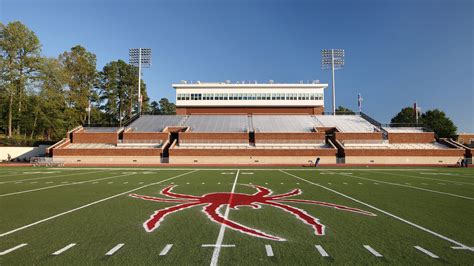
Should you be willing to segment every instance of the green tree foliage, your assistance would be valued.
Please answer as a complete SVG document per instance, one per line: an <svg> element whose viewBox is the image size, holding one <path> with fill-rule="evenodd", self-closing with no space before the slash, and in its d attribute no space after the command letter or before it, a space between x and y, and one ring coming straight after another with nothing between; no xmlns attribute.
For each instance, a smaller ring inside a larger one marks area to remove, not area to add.
<svg viewBox="0 0 474 266"><path fill-rule="evenodd" d="M425 126L432 130L436 133L438 137L443 138L451 138L455 137L457 128L450 118L448 118L444 112L437 109L429 110L422 115L422 120Z"/></svg>
<svg viewBox="0 0 474 266"><path fill-rule="evenodd" d="M355 114L351 109L341 106L339 106L336 110L336 115L353 115Z"/></svg>
<svg viewBox="0 0 474 266"><path fill-rule="evenodd" d="M168 102L170 101L166 98L161 98L159 102L161 114L168 115L176 114L176 106L174 103Z"/></svg>
<svg viewBox="0 0 474 266"><path fill-rule="evenodd" d="M58 140L64 137L67 130L85 123L87 116L86 108L91 104L91 117L92 123L110 123L114 124L121 123L138 112L138 68L131 66L120 60L108 63L99 74L96 69L96 56L83 47L78 45L63 53L57 58L45 58L40 55L40 42L34 32L20 22L12 22L5 25L0 22L0 134L5 133L9 138L2 143L34 143L36 139L45 140ZM150 104L146 85L141 79L142 113L165 114L175 114L175 106L165 98Z"/></svg>
<svg viewBox="0 0 474 266"><path fill-rule="evenodd" d="M126 63L122 60L119 60L108 63L99 74L99 82L98 91L100 96L100 100L102 104L102 109L109 117L109 121L113 122L117 122L122 126L122 122L132 117L138 110L138 69ZM143 101L142 106L143 111L147 112L149 108L148 103L149 99L146 92L146 86L141 80L141 92Z"/></svg>
<svg viewBox="0 0 474 266"><path fill-rule="evenodd" d="M14 124L16 124L17 134L20 134L20 122L25 116L25 109L26 89L34 80L36 72L39 67L40 56L40 43L35 33L20 22L11 22L6 25L0 23L0 49L1 65L0 67L2 80L0 89L7 101L7 133L8 137L12 137Z"/></svg>
<svg viewBox="0 0 474 266"><path fill-rule="evenodd" d="M405 107L397 114L391 119L391 124L395 124L393 125L396 126L396 124L415 124L416 122L416 120L413 107Z"/></svg>
<svg viewBox="0 0 474 266"><path fill-rule="evenodd" d="M66 98L68 106L67 114L70 118L69 127L73 127L79 124L83 124L87 120L86 108L89 106L89 102L98 98L94 94L94 86L97 81L96 60L96 56L78 44L77 46L72 47L70 51L66 52L59 56L59 60L65 72L67 88L66 93Z"/></svg>
<svg viewBox="0 0 474 266"><path fill-rule="evenodd" d="M457 128L452 121L448 118L444 112L437 109L429 110L422 114L421 115L418 122L420 126L424 126L436 133L437 136L441 138L446 138L455 137ZM391 119L392 126L402 126L410 124L416 124L416 120L413 107L405 107L397 114Z"/></svg>

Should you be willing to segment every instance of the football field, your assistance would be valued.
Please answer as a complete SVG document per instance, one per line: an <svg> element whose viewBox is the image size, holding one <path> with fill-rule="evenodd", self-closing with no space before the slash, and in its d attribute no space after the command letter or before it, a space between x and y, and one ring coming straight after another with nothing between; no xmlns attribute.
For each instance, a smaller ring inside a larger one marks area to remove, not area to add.
<svg viewBox="0 0 474 266"><path fill-rule="evenodd" d="M361 264L432 265L441 264L474 265L474 169L409 167L403 168L364 167L330 168L111 168L58 168L0 167L0 265L89 265L102 264L139 265L148 264L195 265L268 265Z"/></svg>

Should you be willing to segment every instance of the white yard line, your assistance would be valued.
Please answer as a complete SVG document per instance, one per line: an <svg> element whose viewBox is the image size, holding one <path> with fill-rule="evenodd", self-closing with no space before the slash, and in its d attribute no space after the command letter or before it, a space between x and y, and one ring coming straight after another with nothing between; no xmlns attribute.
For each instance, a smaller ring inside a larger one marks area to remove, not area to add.
<svg viewBox="0 0 474 266"><path fill-rule="evenodd" d="M2 256L14 251L27 245L27 243L23 243L21 244L16 246L9 249L5 250L1 252L0 251L0 256Z"/></svg>
<svg viewBox="0 0 474 266"><path fill-rule="evenodd" d="M167 244L159 254L159 256L165 256L171 249L173 245L171 244Z"/></svg>
<svg viewBox="0 0 474 266"><path fill-rule="evenodd" d="M315 247L322 257L329 257L329 255L321 245L315 245Z"/></svg>
<svg viewBox="0 0 474 266"><path fill-rule="evenodd" d="M280 169L280 171L290 176L294 177L298 179L332 192L346 198L358 203L375 210L412 226L425 232L454 244L460 248L469 250L474 252L474 247L470 247L457 241L435 232L431 230L409 221L393 214L376 207L347 195L330 188L320 185L300 177L287 172Z"/></svg>
<svg viewBox="0 0 474 266"><path fill-rule="evenodd" d="M272 171L276 170L293 171L357 171L438 171L438 169L420 168L414 168L406 169L402 168L398 169L363 168L339 168L341 167L333 168L313 168L285 168L281 169L275 168L250 168L242 169L242 171ZM141 171L188 171L193 170L216 171L232 171L236 168L167 168L163 167L155 168L125 168L103 167L92 167L90 168L49 168L55 170L115 170Z"/></svg>
<svg viewBox="0 0 474 266"><path fill-rule="evenodd" d="M0 197L12 196L13 195L21 194L38 191L48 189L59 187L68 186L79 184L87 183L97 181L103 180L120 177L132 175L130 174L123 174L121 175L107 177L91 180L83 181L79 181L71 183L65 183L57 185L50 186L33 189L15 192L3 194L0 195Z"/></svg>
<svg viewBox="0 0 474 266"><path fill-rule="evenodd" d="M0 238L14 233L45 222L62 216L83 209L97 204L105 201L119 197L144 188L162 183L176 178L196 172L199 170L196 170L174 176L164 180L153 183L148 184L120 193L92 202L70 210L63 212L57 214L49 217L15 229L0 234Z"/></svg>
<svg viewBox="0 0 474 266"><path fill-rule="evenodd" d="M109 256L110 256L117 252L120 249L126 244L123 243L121 243L117 245L111 249L104 255Z"/></svg>
<svg viewBox="0 0 474 266"><path fill-rule="evenodd" d="M374 173L386 174L390 175L399 176L415 178L419 179L423 179L436 181L440 181L452 183L457 183L470 185L474 185L474 183L465 182L455 181L448 180L442 179L431 178L418 176L408 175L404 174L392 173L386 172L388 173L382 173L374 171Z"/></svg>
<svg viewBox="0 0 474 266"><path fill-rule="evenodd" d="M216 246L214 249L210 265L212 266L216 266L218 262L219 254L220 256L221 247L224 237L226 227L224 223L222 223L219 232L218 237L215 244ZM231 191L231 193L234 193L239 175L240 171L241 170L237 170L234 181ZM227 205L224 215L224 219L227 219L230 211L230 205L232 200L231 196Z"/></svg>
<svg viewBox="0 0 474 266"><path fill-rule="evenodd" d="M383 257L383 255L382 255L370 246L368 245L364 245L362 246L370 252L370 253L376 257Z"/></svg>
<svg viewBox="0 0 474 266"><path fill-rule="evenodd" d="M12 183L12 182L25 181L37 180L44 179L52 178L69 176L78 175L86 175L94 173L105 172L107 171L103 170L101 171L97 171L80 173L76 173L63 175L49 176L32 178L15 180L5 181L0 181L1 184Z"/></svg>
<svg viewBox="0 0 474 266"><path fill-rule="evenodd" d="M274 255L273 250L271 246L272 245L265 245L265 247L266 253L268 257L273 257Z"/></svg>
<svg viewBox="0 0 474 266"><path fill-rule="evenodd" d="M415 246L413 247L420 251L424 253L432 258L438 259L440 257L431 252L419 246Z"/></svg>
<svg viewBox="0 0 474 266"><path fill-rule="evenodd" d="M59 255L64 252L73 247L77 244L76 243L72 243L68 245L59 250L55 251L57 252L52 253L52 255Z"/></svg>
<svg viewBox="0 0 474 266"><path fill-rule="evenodd" d="M451 193L443 192L414 186L396 183L395 183L384 181L368 178L352 175L347 175L343 173L337 173L337 175L340 175L354 178L366 180L374 182L382 183L397 186L420 190L439 194L451 196L470 200L474 200L474 198L469 197L455 194Z"/></svg>

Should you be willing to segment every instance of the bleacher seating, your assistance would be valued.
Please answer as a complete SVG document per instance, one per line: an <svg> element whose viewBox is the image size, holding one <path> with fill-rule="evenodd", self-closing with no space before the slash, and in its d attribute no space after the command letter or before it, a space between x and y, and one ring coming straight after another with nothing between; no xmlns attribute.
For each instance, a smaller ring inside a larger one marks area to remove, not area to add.
<svg viewBox="0 0 474 266"><path fill-rule="evenodd" d="M249 129L249 125L248 116L244 115L190 115L186 120L183 125L190 127L192 132L247 132Z"/></svg>
<svg viewBox="0 0 474 266"><path fill-rule="evenodd" d="M184 120L185 120L185 116L179 115L143 115L127 127L127 129L131 129L132 131L139 132L161 132L165 128L169 126L181 126Z"/></svg>
<svg viewBox="0 0 474 266"><path fill-rule="evenodd" d="M423 128L421 127L383 127L383 129L389 133L420 133L424 132Z"/></svg>
<svg viewBox="0 0 474 266"><path fill-rule="evenodd" d="M335 115L337 116L329 115L317 115L313 116L314 120L317 127L333 127L337 128L341 132L374 132L379 130L376 127L358 115Z"/></svg>
<svg viewBox="0 0 474 266"><path fill-rule="evenodd" d="M252 122L255 132L310 132L314 131L315 122L310 115L253 115L251 118Z"/></svg>

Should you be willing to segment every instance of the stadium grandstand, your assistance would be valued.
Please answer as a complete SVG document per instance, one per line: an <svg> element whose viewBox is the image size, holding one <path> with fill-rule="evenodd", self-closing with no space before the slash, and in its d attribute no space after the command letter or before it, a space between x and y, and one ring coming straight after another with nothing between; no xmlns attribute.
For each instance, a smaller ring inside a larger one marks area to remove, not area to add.
<svg viewBox="0 0 474 266"><path fill-rule="evenodd" d="M438 139L433 132L420 126L402 127L398 125L385 125L364 113L357 113L349 115L336 115L324 113L323 89L328 85L315 82L308 84L252 84L202 83L173 85L177 91L177 109L181 109L178 115L142 115L122 127L78 127L68 132L67 137L49 148L48 152L53 159L70 164L201 164L217 164L314 165L317 159L322 164L401 165L446 165L455 164L462 159L471 155L470 148L453 140Z"/></svg>

